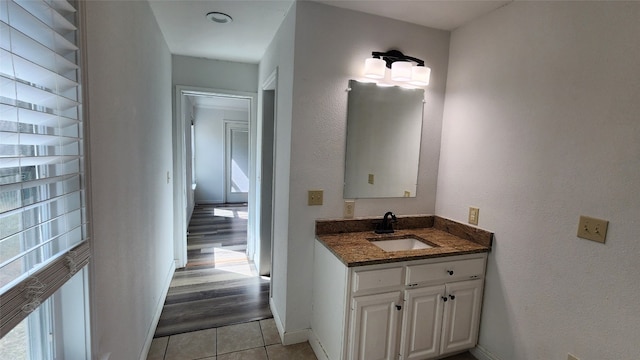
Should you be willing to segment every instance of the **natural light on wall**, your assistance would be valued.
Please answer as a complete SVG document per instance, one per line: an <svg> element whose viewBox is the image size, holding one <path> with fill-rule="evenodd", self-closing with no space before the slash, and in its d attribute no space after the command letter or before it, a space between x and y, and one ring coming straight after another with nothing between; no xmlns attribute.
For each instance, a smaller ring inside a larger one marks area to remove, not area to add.
<svg viewBox="0 0 640 360"><path fill-rule="evenodd" d="M28 339L25 359L88 358L87 333L86 268L91 250L88 244L85 190L83 127L79 36L78 25L80 16L75 1L55 0L0 0L0 336L4 342L8 333ZM65 307L70 304L82 313L78 322L70 321L73 317ZM66 345L65 339L82 344L81 348ZM74 353L61 353L68 349Z"/></svg>

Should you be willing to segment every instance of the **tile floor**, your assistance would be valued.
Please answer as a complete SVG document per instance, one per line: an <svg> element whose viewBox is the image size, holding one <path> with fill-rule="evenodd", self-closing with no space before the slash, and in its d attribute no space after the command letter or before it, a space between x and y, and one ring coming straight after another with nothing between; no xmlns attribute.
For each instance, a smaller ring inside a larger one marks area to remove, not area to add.
<svg viewBox="0 0 640 360"><path fill-rule="evenodd" d="M282 360L294 359L299 360L315 360L316 358L308 342L286 346L282 345L273 319L267 319L258 321L203 330L157 338L153 340L147 360Z"/></svg>

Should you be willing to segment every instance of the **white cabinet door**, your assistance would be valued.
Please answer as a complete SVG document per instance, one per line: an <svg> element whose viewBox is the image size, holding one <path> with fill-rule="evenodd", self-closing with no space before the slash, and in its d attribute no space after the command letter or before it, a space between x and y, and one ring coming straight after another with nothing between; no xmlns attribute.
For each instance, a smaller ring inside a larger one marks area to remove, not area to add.
<svg viewBox="0 0 640 360"><path fill-rule="evenodd" d="M374 295L354 297L352 301L352 310L350 340L351 345L350 360L396 360L398 355L397 342L398 331L397 333L399 315L401 314L401 292L395 292L378 294Z"/></svg>
<svg viewBox="0 0 640 360"><path fill-rule="evenodd" d="M481 307L483 279L446 284L445 296L449 299L445 302L441 351L441 355L474 347L477 341Z"/></svg>
<svg viewBox="0 0 640 360"><path fill-rule="evenodd" d="M445 285L434 286L409 290L405 292L405 308L403 318L403 329L401 343L402 359L424 359L439 356L441 331L444 303L443 298L445 294Z"/></svg>

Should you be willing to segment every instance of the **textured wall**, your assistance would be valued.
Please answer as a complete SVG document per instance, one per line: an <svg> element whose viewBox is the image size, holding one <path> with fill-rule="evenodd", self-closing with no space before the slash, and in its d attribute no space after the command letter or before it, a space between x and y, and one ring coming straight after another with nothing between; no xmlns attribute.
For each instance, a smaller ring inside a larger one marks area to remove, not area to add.
<svg viewBox="0 0 640 360"><path fill-rule="evenodd" d="M163 295L173 264L173 184L167 182L167 171L172 172L171 95L171 56L147 2L125 2L87 1L86 6L87 12L88 74L91 187L93 219L91 290L93 354L96 359L139 359L146 342L153 333L153 321L158 306L162 306Z"/></svg>
<svg viewBox="0 0 640 360"><path fill-rule="evenodd" d="M272 74L277 70L277 95L276 106L277 118L276 122L275 149L273 196L273 245L271 294L274 307L274 316L281 325L286 321L287 313L287 296L288 276L294 275L288 273L287 258L289 209L288 205L289 193L289 177L291 146L291 114L293 94L294 32L296 14L295 9L298 3L294 3L264 55L259 65L259 88L261 89ZM258 120L257 133L262 134L262 123ZM258 118L261 119L262 106L258 105ZM262 93L258 92L258 102L261 104ZM261 164L261 155L258 154L257 164ZM261 148L262 144L259 140L256 147ZM262 170L259 166L257 174Z"/></svg>
<svg viewBox="0 0 640 360"><path fill-rule="evenodd" d="M394 48L424 60L432 69L432 83L426 92L426 98L417 198L373 199L356 200L355 216L382 216L388 209L400 214L422 214L434 212L440 134L448 59L449 33L311 2L298 2L296 14L294 73L290 154L289 215L286 253L287 259L287 310L286 325L290 330L305 329L310 327L314 225L315 219L342 217L346 133L347 91L348 79L361 77L364 60L370 56L372 51L384 51ZM307 193L308 189L324 189L324 206L307 207ZM402 152L398 151L398 161L402 161ZM277 142L281 139L278 131Z"/></svg>
<svg viewBox="0 0 640 360"><path fill-rule="evenodd" d="M172 55L172 79L173 85L179 85L227 90L253 92L257 91L258 69L258 65L254 64L242 63L191 57L179 55Z"/></svg>
<svg viewBox="0 0 640 360"><path fill-rule="evenodd" d="M640 271L638 231L640 224L640 72L639 65L640 4L604 2L515 2L453 32L452 36L436 208L438 215L465 222L469 205L480 207L479 226L495 232L494 250L489 257L480 340L480 345L502 360L566 359L569 351L583 360L617 359L626 360L638 359L639 352L640 288L637 276ZM606 245L579 239L575 235L580 214L611 220Z"/></svg>
<svg viewBox="0 0 640 360"><path fill-rule="evenodd" d="M233 111L227 111L219 109L207 108L196 108L195 115L195 167L196 171L197 187L195 191L195 199L197 203L222 203L225 196L225 190L224 186L225 178L225 120L232 120L248 124L249 112Z"/></svg>

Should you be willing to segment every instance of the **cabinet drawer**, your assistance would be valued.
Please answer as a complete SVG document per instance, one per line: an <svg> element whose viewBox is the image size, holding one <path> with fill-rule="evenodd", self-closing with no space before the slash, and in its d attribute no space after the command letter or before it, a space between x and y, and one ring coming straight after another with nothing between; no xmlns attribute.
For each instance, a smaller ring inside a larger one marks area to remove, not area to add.
<svg viewBox="0 0 640 360"><path fill-rule="evenodd" d="M484 272L485 258L472 259L453 261L419 265L411 265L407 266L407 274L406 285L435 281L446 281L468 279L479 278L483 276Z"/></svg>
<svg viewBox="0 0 640 360"><path fill-rule="evenodd" d="M403 286L403 267L395 267L386 269L370 270L354 272L353 277L352 286L353 292L357 292L371 289L382 288L397 286Z"/></svg>

